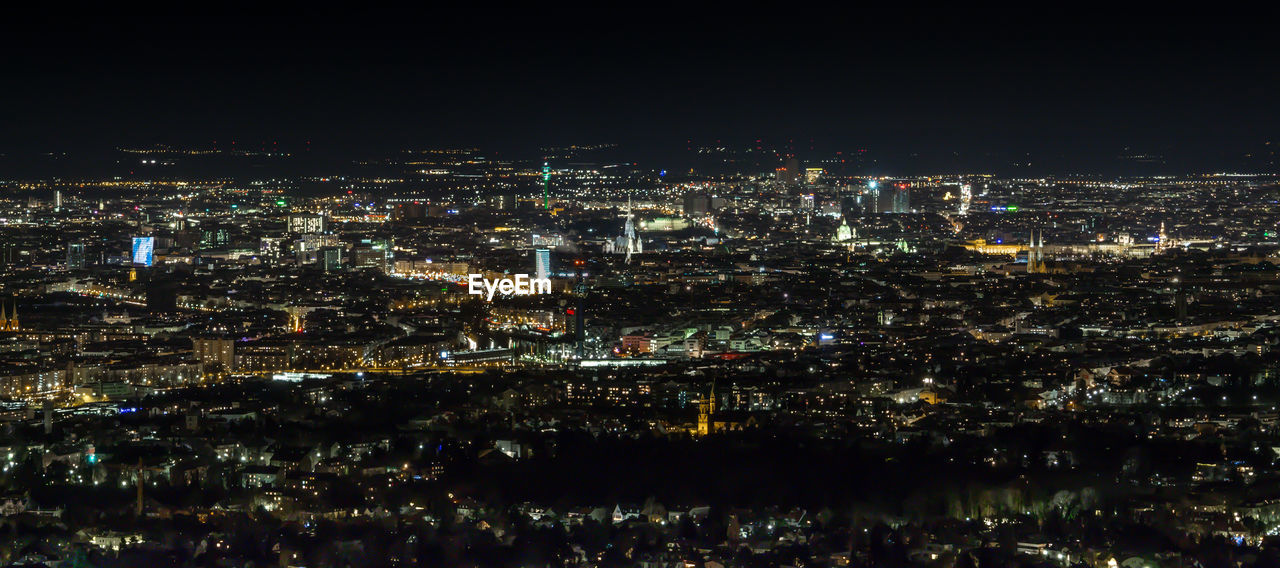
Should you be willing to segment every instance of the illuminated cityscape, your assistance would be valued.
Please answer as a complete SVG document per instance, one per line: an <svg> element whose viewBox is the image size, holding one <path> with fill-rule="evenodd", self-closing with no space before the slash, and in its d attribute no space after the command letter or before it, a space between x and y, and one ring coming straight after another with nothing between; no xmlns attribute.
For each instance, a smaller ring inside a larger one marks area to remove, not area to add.
<svg viewBox="0 0 1280 568"><path fill-rule="evenodd" d="M863 22L763 20L753 28L721 15L615 27L517 15L511 32L344 16L321 26L208 21L175 30L149 22L5 34L12 55L0 164L0 567L741 567L1136 568L1280 566L1280 174L1274 42L1242 25L1230 41L1198 43L1177 34L1124 42L1107 28L1000 29L989 38L949 20L931 40L926 25L879 31Z"/></svg>

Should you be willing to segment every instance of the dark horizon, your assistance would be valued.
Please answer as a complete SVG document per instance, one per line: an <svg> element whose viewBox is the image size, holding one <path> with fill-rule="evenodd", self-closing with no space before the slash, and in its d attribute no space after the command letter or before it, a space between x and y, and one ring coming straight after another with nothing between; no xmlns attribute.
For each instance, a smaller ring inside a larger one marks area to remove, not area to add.
<svg viewBox="0 0 1280 568"><path fill-rule="evenodd" d="M1222 171L1277 172L1274 150L1280 119L1271 109L1280 81L1273 72L1276 48L1242 26L1229 33L1201 33L1160 22L1132 30L1121 21L1080 29L1070 20L1043 28L1009 20L931 20L900 25L804 21L804 26L741 17L710 27L718 15L666 20L652 15L621 22L592 22L535 13L485 26L478 22L400 21L392 14L344 23L325 13L298 21L197 19L177 28L154 29L153 14L127 25L128 15L55 28L48 36L26 28L4 39L15 59L0 101L7 109L0 149L22 167L33 154L67 152L100 162L115 148L163 145L191 147L288 147L351 160L379 158L407 148L473 146L510 156L535 158L542 146L619 143L630 159L653 168L678 167L687 146L711 145L791 147L799 157L867 149L883 157L877 173L904 175L945 171L1045 174L1094 173L1112 175Z"/></svg>

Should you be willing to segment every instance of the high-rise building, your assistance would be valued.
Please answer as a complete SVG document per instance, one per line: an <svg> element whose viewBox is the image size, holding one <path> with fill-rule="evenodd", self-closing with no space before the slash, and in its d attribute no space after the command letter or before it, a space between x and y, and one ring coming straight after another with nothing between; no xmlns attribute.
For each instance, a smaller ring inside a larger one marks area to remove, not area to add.
<svg viewBox="0 0 1280 568"><path fill-rule="evenodd" d="M909 189L901 185L894 185L883 188L873 188L872 199L873 208L872 212L877 213L910 213L910 204Z"/></svg>
<svg viewBox="0 0 1280 568"><path fill-rule="evenodd" d="M326 221L323 215L304 213L295 213L288 216L288 229L290 232L303 234L317 234L324 233L326 228Z"/></svg>
<svg viewBox="0 0 1280 568"><path fill-rule="evenodd" d="M82 243L68 243L66 254L66 264L68 270L83 270L87 268L87 260L85 250L85 245Z"/></svg>
<svg viewBox="0 0 1280 568"><path fill-rule="evenodd" d="M218 227L212 227L201 231L200 244L201 248L222 248L227 246L230 242L230 233L226 228Z"/></svg>
<svg viewBox="0 0 1280 568"><path fill-rule="evenodd" d="M55 202L55 211L61 211L63 202L62 197L62 192L59 190L55 190L54 200Z"/></svg>
<svg viewBox="0 0 1280 568"><path fill-rule="evenodd" d="M816 206L816 198L814 194L811 193L807 194L800 195L800 200L799 209L803 211L813 211Z"/></svg>
<svg viewBox="0 0 1280 568"><path fill-rule="evenodd" d="M502 194L496 197L494 201L497 209L507 211L514 211L517 207L517 202L516 195L507 193L508 194Z"/></svg>
<svg viewBox="0 0 1280 568"><path fill-rule="evenodd" d="M960 200L958 210L958 215L967 215L971 205L972 199L972 186L967 183L961 185L960 194Z"/></svg>
<svg viewBox="0 0 1280 568"><path fill-rule="evenodd" d="M800 164L797 158L792 157L787 160L784 166L778 169L776 173L776 178L778 182L787 185L794 185L798 183L800 179Z"/></svg>
<svg viewBox="0 0 1280 568"><path fill-rule="evenodd" d="M275 259L279 257L283 249L283 239L279 237L262 237L260 240L259 253L262 257Z"/></svg>
<svg viewBox="0 0 1280 568"><path fill-rule="evenodd" d="M155 239L154 237L134 237L132 247L132 263L150 267L153 265L153 258Z"/></svg>
<svg viewBox="0 0 1280 568"><path fill-rule="evenodd" d="M195 358L205 365L206 371L230 371L234 370L235 339L212 337L192 337L193 347L193 354Z"/></svg>
<svg viewBox="0 0 1280 568"><path fill-rule="evenodd" d="M326 247L320 250L320 258L323 268L327 272L331 272L341 270L343 265L343 250L339 247Z"/></svg>
<svg viewBox="0 0 1280 568"><path fill-rule="evenodd" d="M546 279L550 278L551 272L551 251L548 249L535 249L535 273L537 279Z"/></svg>
<svg viewBox="0 0 1280 568"><path fill-rule="evenodd" d="M893 205L893 213L910 213L910 189L904 186L902 187L895 187Z"/></svg>

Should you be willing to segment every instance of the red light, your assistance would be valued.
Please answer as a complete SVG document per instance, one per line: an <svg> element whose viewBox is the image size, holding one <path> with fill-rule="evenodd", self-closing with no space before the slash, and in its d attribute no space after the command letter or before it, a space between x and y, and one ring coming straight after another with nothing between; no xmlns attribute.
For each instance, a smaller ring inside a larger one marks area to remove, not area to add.
<svg viewBox="0 0 1280 568"><path fill-rule="evenodd" d="M576 315L576 313L575 309L571 308L570 308L566 310L566 314L569 315Z"/></svg>

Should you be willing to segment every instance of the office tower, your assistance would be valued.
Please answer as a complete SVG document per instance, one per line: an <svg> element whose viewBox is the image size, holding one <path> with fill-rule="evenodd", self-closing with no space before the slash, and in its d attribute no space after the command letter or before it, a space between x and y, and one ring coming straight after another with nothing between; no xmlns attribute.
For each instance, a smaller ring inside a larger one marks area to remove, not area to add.
<svg viewBox="0 0 1280 568"><path fill-rule="evenodd" d="M903 186L901 187L895 187L893 203L893 213L910 213L910 191L908 187Z"/></svg>
<svg viewBox="0 0 1280 568"><path fill-rule="evenodd" d="M154 258L153 258L155 239L154 237L134 237L132 248L132 263L150 267L153 265Z"/></svg>
<svg viewBox="0 0 1280 568"><path fill-rule="evenodd" d="M290 232L303 234L317 234L324 233L326 228L325 216L321 215L306 213L296 213L288 216L288 229Z"/></svg>
<svg viewBox="0 0 1280 568"><path fill-rule="evenodd" d="M87 266L87 260L85 250L85 245L82 243L68 243L66 255L66 264L68 270L84 270Z"/></svg>
<svg viewBox="0 0 1280 568"><path fill-rule="evenodd" d="M512 211L516 209L517 202L516 195L512 194L502 194L495 198L497 209L505 211Z"/></svg>
<svg viewBox="0 0 1280 568"><path fill-rule="evenodd" d="M813 211L816 206L816 198L814 194L810 193L811 194L804 194L800 196L799 210L806 211Z"/></svg>
<svg viewBox="0 0 1280 568"><path fill-rule="evenodd" d="M283 239L279 237L260 237L259 254L265 258L279 258L283 249Z"/></svg>
<svg viewBox="0 0 1280 568"><path fill-rule="evenodd" d="M55 211L61 211L62 207L62 192L59 190L55 190Z"/></svg>
<svg viewBox="0 0 1280 568"><path fill-rule="evenodd" d="M870 195L873 213L910 213L909 189L905 186L895 185L880 189L875 182L871 182L868 186L871 191Z"/></svg>
<svg viewBox="0 0 1280 568"><path fill-rule="evenodd" d="M784 166L778 169L776 173L776 178L779 183L786 185L794 185L798 183L800 179L800 164L797 158L792 157L787 160Z"/></svg>
<svg viewBox="0 0 1280 568"><path fill-rule="evenodd" d="M219 248L226 247L230 242L230 235L227 228L211 228L201 231L200 246L203 248Z"/></svg>
<svg viewBox="0 0 1280 568"><path fill-rule="evenodd" d="M894 212L895 196L894 188L890 187L877 190L874 196L874 204L873 212L878 213L890 213Z"/></svg>
<svg viewBox="0 0 1280 568"><path fill-rule="evenodd" d="M879 185L876 180L868 180L866 187L859 195L859 203L865 213L874 214L881 212L879 198L880 194Z"/></svg>
<svg viewBox="0 0 1280 568"><path fill-rule="evenodd" d="M551 272L551 251L548 249L541 248L535 250L535 271L537 279L549 279Z"/></svg>
<svg viewBox="0 0 1280 568"><path fill-rule="evenodd" d="M343 265L342 250L340 247L326 247L321 250L321 260L323 268L326 272L340 271Z"/></svg>

